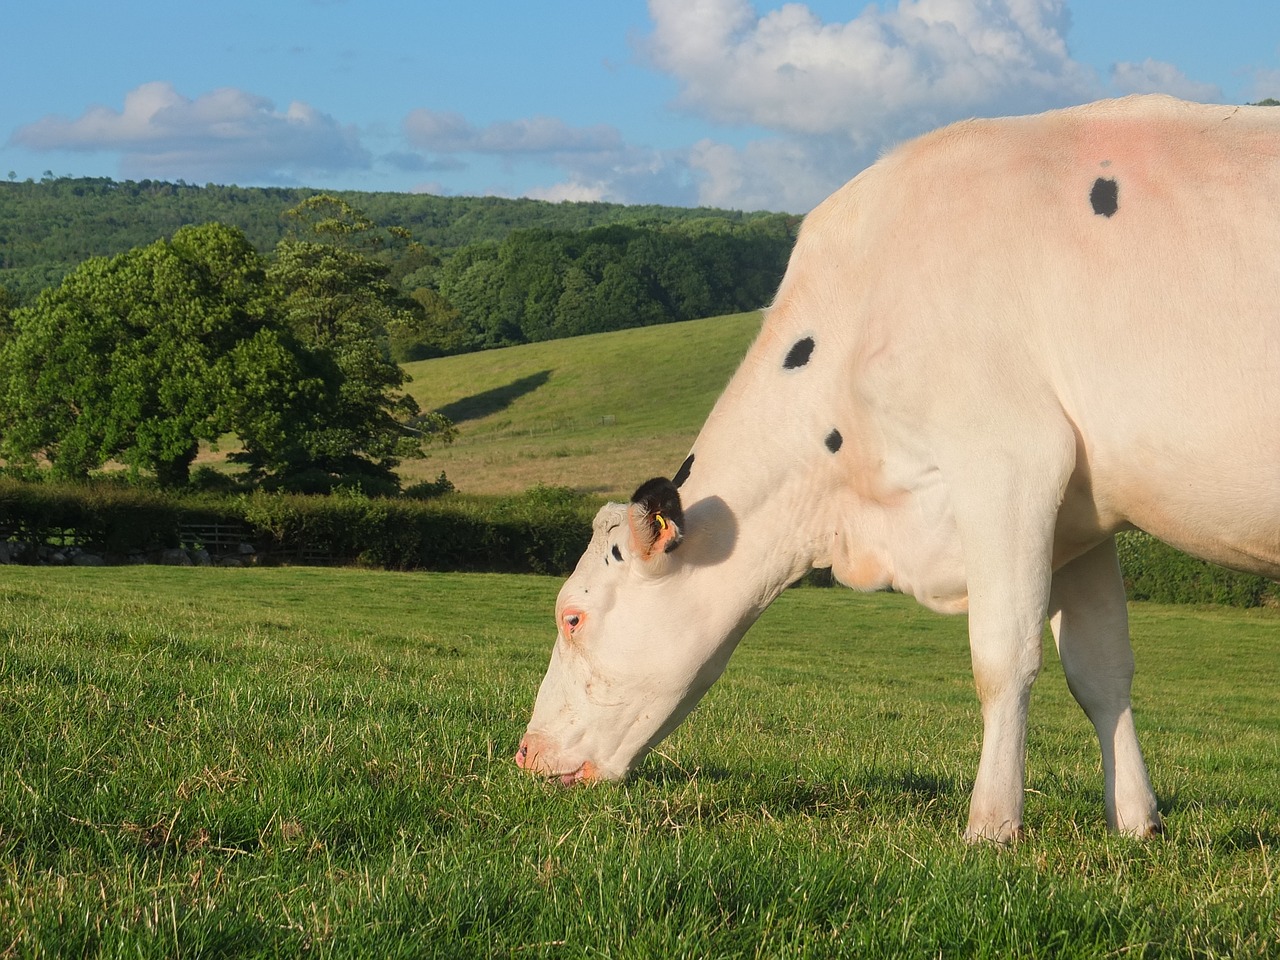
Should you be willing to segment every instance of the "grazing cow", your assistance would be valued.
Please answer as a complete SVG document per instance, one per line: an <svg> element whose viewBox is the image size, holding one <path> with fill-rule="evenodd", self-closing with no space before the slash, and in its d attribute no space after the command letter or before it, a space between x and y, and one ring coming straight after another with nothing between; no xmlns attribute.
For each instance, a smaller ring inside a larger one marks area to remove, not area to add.
<svg viewBox="0 0 1280 960"><path fill-rule="evenodd" d="M522 768L565 781L621 778L696 705L754 619L810 567L831 567L838 580L861 591L891 587L938 611L968 612L971 655L985 728L966 835L1006 842L1022 830L1027 708L1048 617L1070 688L1100 737L1107 822L1125 834L1152 835L1162 827L1130 713L1132 654L1114 533L1138 527L1191 554L1244 571L1280 578L1280 108L1197 105L1149 95L1030 116L962 122L908 143L856 177L808 215L764 326L674 479L648 481L628 505L607 504L596 518L593 538L557 602L558 637L516 760Z"/></svg>

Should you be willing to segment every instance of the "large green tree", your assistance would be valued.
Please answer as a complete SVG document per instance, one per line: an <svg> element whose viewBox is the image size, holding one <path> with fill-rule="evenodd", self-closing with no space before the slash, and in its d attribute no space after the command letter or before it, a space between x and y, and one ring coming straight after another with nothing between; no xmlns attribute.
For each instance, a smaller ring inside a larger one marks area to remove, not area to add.
<svg viewBox="0 0 1280 960"><path fill-rule="evenodd" d="M59 287L43 292L33 306L14 311L14 332L0 356L3 373L3 454L13 463L45 457L59 476L78 477L114 458L135 471L152 471L162 485L185 484L200 444L233 429L253 443L266 443L321 390L321 378L309 375L274 318L266 292L264 262L239 231L215 223L181 229L174 236L111 258L91 258L66 277Z"/></svg>

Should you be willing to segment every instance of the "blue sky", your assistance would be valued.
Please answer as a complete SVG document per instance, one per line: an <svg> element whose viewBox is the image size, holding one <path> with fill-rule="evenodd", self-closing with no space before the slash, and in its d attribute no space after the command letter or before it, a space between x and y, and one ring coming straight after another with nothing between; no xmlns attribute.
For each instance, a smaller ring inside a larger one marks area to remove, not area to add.
<svg viewBox="0 0 1280 960"><path fill-rule="evenodd" d="M40 179L44 174L510 196L806 211L894 142L965 116L1023 113L1133 92L1165 92L1210 102L1246 102L1280 94L1280 3L1228 0L1208 4L1099 0L890 0L877 4L823 0L790 4L745 0L228 0L215 4L171 0L48 0L8 4L0 23L0 176Z"/></svg>

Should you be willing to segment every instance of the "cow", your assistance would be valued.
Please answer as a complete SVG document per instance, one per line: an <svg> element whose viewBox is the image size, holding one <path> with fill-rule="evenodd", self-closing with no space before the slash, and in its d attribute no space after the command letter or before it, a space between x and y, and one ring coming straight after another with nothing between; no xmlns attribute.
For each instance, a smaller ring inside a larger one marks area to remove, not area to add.
<svg viewBox="0 0 1280 960"><path fill-rule="evenodd" d="M556 600L557 638L515 761L526 770L570 783L621 778L686 716L719 675L746 629L787 586L815 567L858 591L892 588L937 611L965 613L984 736L964 835L1006 843L1022 835L1028 703L1048 619L1070 689L1096 730L1101 748L1106 819L1113 830L1145 837L1163 828L1130 711L1133 659L1115 533L1137 527L1198 558L1280 579L1280 109L1192 104L1161 96L1136 96L1028 116L962 121L900 146L846 184L805 217L782 283L755 340L675 476L643 483L630 502L600 509L589 545Z"/></svg>

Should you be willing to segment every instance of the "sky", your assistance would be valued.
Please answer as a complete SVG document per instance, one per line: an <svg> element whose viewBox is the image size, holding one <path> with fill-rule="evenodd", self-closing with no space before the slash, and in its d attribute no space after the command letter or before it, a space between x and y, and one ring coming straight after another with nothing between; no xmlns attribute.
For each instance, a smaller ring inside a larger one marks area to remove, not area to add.
<svg viewBox="0 0 1280 960"><path fill-rule="evenodd" d="M955 119L1034 112L1129 93L1163 92L1206 102L1243 103L1280 95L1280 3L1268 0L1173 4L1165 0L818 0L787 4L761 0L223 0L215 4L179 0L1 0L0 14L0 177L86 176L228 184L610 201L804 213L895 143Z"/></svg>

